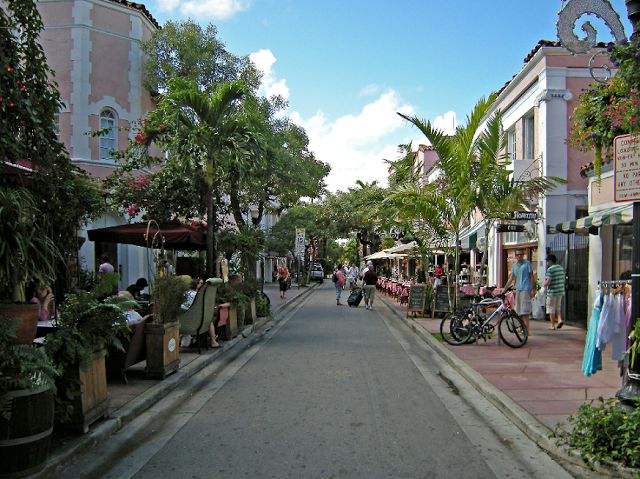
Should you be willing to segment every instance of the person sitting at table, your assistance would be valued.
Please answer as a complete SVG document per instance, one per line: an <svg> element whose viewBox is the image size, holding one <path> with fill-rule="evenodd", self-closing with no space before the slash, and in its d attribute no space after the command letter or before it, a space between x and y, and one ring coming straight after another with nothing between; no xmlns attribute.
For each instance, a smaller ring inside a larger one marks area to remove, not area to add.
<svg viewBox="0 0 640 479"><path fill-rule="evenodd" d="M128 326L131 326L144 321L151 315L147 315L143 317L136 311L132 308L129 308L126 312L127 319L126 321ZM120 291L118 294L119 297L123 297L131 301L135 301L134 297L130 292L125 290L126 291Z"/></svg>
<svg viewBox="0 0 640 479"><path fill-rule="evenodd" d="M38 304L38 321L49 321L51 317L51 313L53 312L54 300L54 296L50 288L42 285L34 291L34 296L29 302Z"/></svg>
<svg viewBox="0 0 640 479"><path fill-rule="evenodd" d="M134 298L136 300L140 299L142 291L148 286L148 281L144 278L139 278L136 283L129 286L126 289Z"/></svg>

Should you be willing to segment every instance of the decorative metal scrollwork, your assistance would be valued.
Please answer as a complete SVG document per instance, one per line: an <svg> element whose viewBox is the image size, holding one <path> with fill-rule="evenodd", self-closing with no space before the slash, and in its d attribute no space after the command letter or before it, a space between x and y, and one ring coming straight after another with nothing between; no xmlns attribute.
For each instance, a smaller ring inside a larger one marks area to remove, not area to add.
<svg viewBox="0 0 640 479"><path fill-rule="evenodd" d="M602 19L609 27L617 42L626 38L620 17L608 0L570 0L564 6L558 14L557 29L557 35L564 48L575 54L582 54L587 53L592 49L596 42L597 31L589 21L582 24L581 28L587 35L582 41L574 32L575 26L578 19L585 14L593 14Z"/></svg>
<svg viewBox="0 0 640 479"><path fill-rule="evenodd" d="M613 76L611 69L609 65L605 63L600 67L594 67L593 63L596 57L600 55L608 56L607 52L603 51L599 51L594 54L591 58L589 62L589 70L592 77L595 80L600 83L607 83L609 79ZM599 77L594 74L595 68L599 68L605 71L604 77Z"/></svg>

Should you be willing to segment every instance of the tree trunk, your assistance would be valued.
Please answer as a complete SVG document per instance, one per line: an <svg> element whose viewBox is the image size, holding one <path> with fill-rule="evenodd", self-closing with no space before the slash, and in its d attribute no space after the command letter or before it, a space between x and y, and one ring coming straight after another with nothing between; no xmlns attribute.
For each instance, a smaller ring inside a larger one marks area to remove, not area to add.
<svg viewBox="0 0 640 479"><path fill-rule="evenodd" d="M216 262L215 239L216 210L213 196L211 191L208 196L207 205L207 227L206 244L207 248L206 253L206 273L208 278L212 278L216 276L215 266Z"/></svg>

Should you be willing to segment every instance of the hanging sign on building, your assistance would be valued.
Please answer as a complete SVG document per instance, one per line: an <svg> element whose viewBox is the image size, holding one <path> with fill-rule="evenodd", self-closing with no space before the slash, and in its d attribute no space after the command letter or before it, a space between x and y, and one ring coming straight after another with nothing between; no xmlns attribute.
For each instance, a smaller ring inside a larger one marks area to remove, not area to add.
<svg viewBox="0 0 640 479"><path fill-rule="evenodd" d="M640 135L622 135L614 138L614 198L616 202L632 201L636 201L640 200Z"/></svg>
<svg viewBox="0 0 640 479"><path fill-rule="evenodd" d="M511 211L510 219L517 220L537 220L537 212L533 211L534 212L524 211L513 211L512 213Z"/></svg>
<svg viewBox="0 0 640 479"><path fill-rule="evenodd" d="M496 226L496 230L498 233L509 232L522 232L525 230L525 226L523 225L505 224L501 224Z"/></svg>

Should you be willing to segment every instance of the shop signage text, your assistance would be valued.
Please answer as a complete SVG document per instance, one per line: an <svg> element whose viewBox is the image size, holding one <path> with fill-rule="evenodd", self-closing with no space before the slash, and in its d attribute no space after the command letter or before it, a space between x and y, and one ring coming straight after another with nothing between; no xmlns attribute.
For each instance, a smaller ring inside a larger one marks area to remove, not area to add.
<svg viewBox="0 0 640 479"><path fill-rule="evenodd" d="M640 200L640 136L636 135L622 135L614 138L614 198L616 202L631 201L635 201Z"/></svg>

